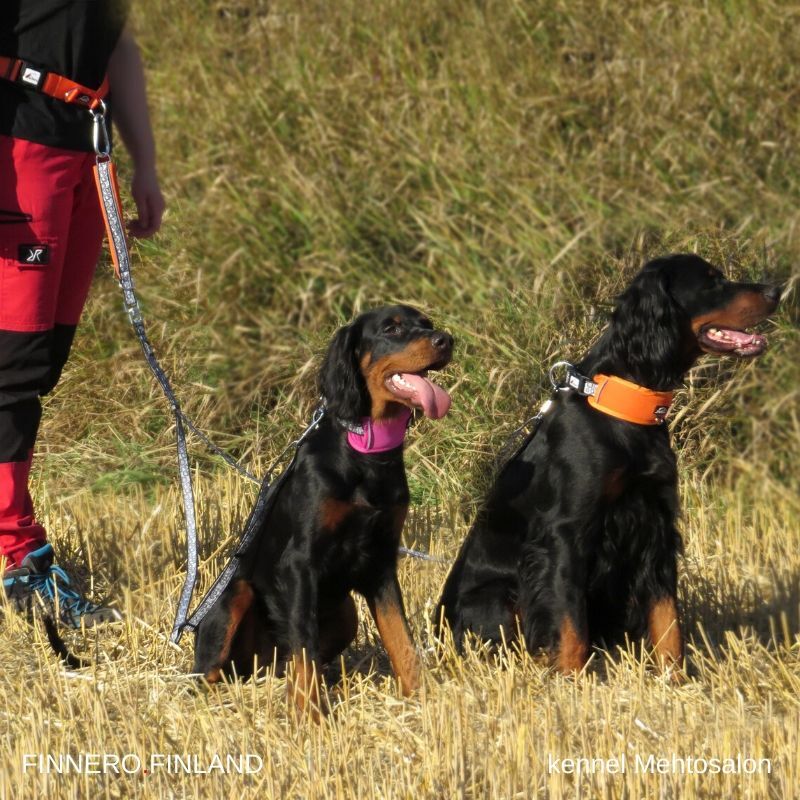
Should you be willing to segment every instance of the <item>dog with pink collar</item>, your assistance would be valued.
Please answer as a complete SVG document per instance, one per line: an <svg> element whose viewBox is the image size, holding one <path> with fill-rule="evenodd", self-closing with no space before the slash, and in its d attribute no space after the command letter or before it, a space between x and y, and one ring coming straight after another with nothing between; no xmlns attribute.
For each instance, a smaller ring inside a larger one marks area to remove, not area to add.
<svg viewBox="0 0 800 800"><path fill-rule="evenodd" d="M355 638L358 615L351 591L364 596L404 694L410 694L419 684L420 663L406 617L397 576L398 547L409 501L402 446L414 412L434 420L447 415L451 401L447 392L428 377L429 371L441 369L451 361L453 340L449 333L436 329L424 314L408 306L395 304L364 313L335 333L318 374L326 414L299 447L292 472L282 484L261 529L239 557L235 577L197 629L194 670L212 684L224 675L247 677L269 668L276 659L278 670L289 664L289 692L297 708L317 718L324 710L319 687L319 667L337 657Z"/></svg>

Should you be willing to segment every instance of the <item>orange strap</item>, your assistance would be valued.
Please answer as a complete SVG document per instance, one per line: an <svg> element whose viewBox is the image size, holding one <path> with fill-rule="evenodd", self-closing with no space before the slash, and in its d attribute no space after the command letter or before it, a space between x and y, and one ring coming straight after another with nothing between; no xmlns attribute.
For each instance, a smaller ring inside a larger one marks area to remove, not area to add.
<svg viewBox="0 0 800 800"><path fill-rule="evenodd" d="M22 59L0 56L0 76L21 86L64 102L78 104L91 110L97 109L108 91L108 80L107 75L99 89L90 89L70 79L56 74Z"/></svg>
<svg viewBox="0 0 800 800"><path fill-rule="evenodd" d="M601 412L622 420L643 425L659 425L663 423L673 399L673 392L659 392L648 389L616 376L597 374L592 378L597 387L588 398L589 405Z"/></svg>

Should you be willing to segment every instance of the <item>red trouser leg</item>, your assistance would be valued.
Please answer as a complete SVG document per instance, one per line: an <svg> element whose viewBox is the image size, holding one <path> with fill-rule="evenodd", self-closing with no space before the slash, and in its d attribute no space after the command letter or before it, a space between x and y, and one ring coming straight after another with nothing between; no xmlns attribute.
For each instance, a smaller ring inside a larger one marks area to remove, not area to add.
<svg viewBox="0 0 800 800"><path fill-rule="evenodd" d="M33 507L28 488L28 479L33 455L31 451L26 461L0 463L0 547L9 565L18 564L30 552L38 547L45 537L44 529L34 520Z"/></svg>
<svg viewBox="0 0 800 800"><path fill-rule="evenodd" d="M41 413L40 397L55 386L68 355L72 337L86 299L102 241L103 225L93 181L91 154L52 148L0 135L0 551L12 565L45 541L45 530L35 519L27 482Z"/></svg>

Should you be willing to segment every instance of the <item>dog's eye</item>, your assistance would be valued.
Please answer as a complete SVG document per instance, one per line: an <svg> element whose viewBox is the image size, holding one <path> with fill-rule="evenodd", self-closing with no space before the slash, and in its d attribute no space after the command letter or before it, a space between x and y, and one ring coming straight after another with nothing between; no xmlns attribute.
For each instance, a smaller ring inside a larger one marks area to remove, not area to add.
<svg viewBox="0 0 800 800"><path fill-rule="evenodd" d="M392 321L386 324L383 329L383 333L389 336L399 336L402 332L402 326L398 323Z"/></svg>

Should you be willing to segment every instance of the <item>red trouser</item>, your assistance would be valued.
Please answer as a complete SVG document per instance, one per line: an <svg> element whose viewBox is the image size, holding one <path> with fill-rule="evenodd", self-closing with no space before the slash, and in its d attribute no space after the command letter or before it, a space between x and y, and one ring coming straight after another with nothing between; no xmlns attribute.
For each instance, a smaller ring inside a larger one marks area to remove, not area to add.
<svg viewBox="0 0 800 800"><path fill-rule="evenodd" d="M0 552L12 566L46 540L45 529L36 521L28 488L28 476L41 414L40 397L55 387L69 353L72 339L87 296L102 242L104 228L93 177L94 154L49 147L0 135Z"/></svg>

